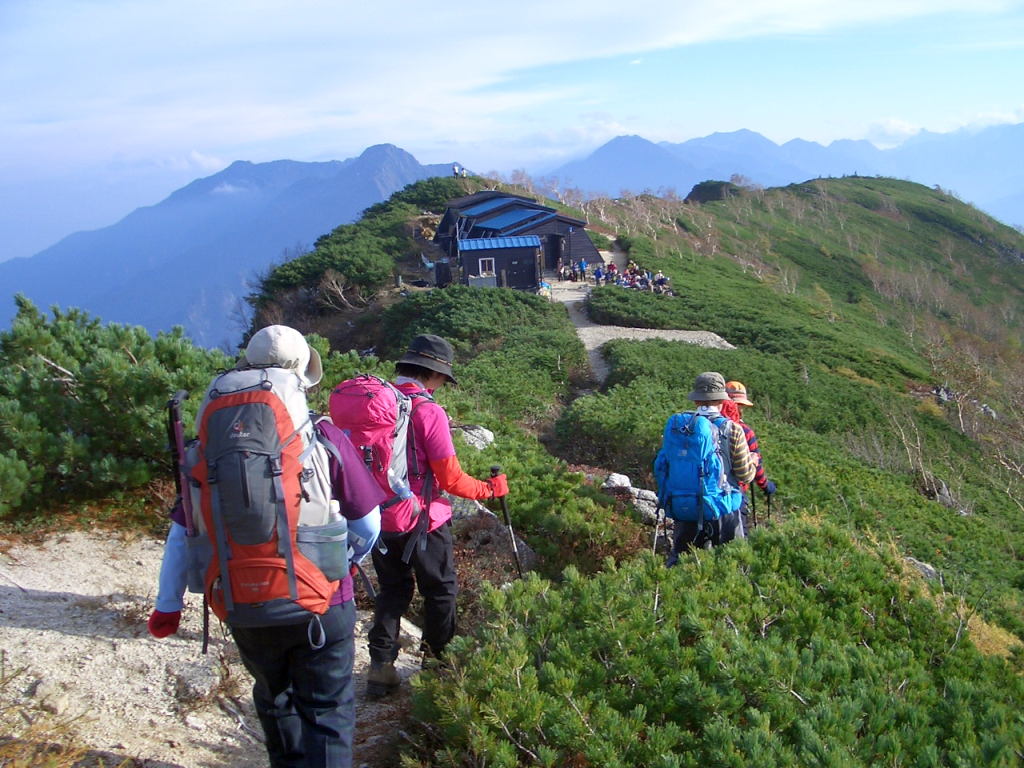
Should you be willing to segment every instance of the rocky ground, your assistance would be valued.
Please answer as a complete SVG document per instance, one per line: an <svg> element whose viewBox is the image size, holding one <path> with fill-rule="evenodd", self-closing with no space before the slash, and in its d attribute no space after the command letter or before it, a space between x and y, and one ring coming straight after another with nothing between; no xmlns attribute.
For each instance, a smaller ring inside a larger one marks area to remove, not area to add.
<svg viewBox="0 0 1024 768"><path fill-rule="evenodd" d="M251 699L251 680L239 661L233 644L213 617L209 654L202 655L202 609L200 596L189 595L178 634L158 641L149 635L145 623L153 606L163 543L144 536L80 531L51 536L41 543L4 543L0 562L0 766L21 737L50 744L65 753L74 745L81 749L80 758L59 765L164 768L261 768L268 765ZM358 699L354 765L382 768L398 765L396 749L411 714L409 683L395 696L378 702L364 698L365 677L369 664L365 639L372 613L360 609L356 635L355 685ZM457 520L456 554L466 593L482 578L500 583L515 574L507 532L501 521L485 513ZM420 671L419 629L406 622L398 668L406 680ZM527 562L532 555L520 541L520 551ZM359 605L370 607L364 595Z"/></svg>
<svg viewBox="0 0 1024 768"><path fill-rule="evenodd" d="M0 734L8 736L33 728L36 735L49 728L55 743L65 747L73 740L90 753L80 764L145 766L155 768L217 766L247 768L267 765L260 728L251 704L251 681L214 616L209 653L202 655L202 612L200 596L189 595L178 634L158 641L147 633L145 622L152 609L163 544L149 538L103 533L76 532L49 538L41 545L19 544L0 555L0 650L3 656L0 691ZM387 724L403 719L408 706L408 693L380 703L362 698L368 661L365 642L358 642L355 670L358 707L356 765L384 766L393 735ZM398 661L404 677L419 670L416 629L409 624L408 651ZM365 639L369 612L360 610L357 636Z"/></svg>

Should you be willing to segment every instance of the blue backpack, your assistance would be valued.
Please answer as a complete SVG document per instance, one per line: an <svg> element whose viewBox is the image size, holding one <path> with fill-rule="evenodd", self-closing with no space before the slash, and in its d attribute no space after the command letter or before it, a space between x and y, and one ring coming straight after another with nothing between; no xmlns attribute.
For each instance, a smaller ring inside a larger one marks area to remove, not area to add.
<svg viewBox="0 0 1024 768"><path fill-rule="evenodd" d="M672 415L665 426L662 446L656 458L654 466L659 502L668 517L674 520L700 523L707 520L715 520L739 510L743 497L742 490L730 484L731 459L726 428L729 422L723 415L711 419L693 412L685 412Z"/></svg>

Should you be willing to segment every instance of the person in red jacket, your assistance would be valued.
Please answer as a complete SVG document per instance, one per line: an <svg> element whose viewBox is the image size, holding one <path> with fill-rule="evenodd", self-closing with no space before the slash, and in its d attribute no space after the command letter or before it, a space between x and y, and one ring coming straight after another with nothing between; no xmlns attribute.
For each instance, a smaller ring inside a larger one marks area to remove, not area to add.
<svg viewBox="0 0 1024 768"><path fill-rule="evenodd" d="M752 407L753 403L749 400L747 390L743 383L733 380L726 383L726 390L735 406L736 417L722 409L723 414L738 422L743 429L751 455L755 458L755 472L754 483L770 498L776 491L776 484L767 478L759 450L757 437L753 430L742 418L742 410L746 407ZM748 531L747 518L747 505L745 501L741 510L744 530Z"/></svg>
<svg viewBox="0 0 1024 768"><path fill-rule="evenodd" d="M502 474L482 482L464 473L457 458L446 413L442 407L430 399L414 408L411 427L419 466L430 466L432 477L432 488L424 488L424 477L409 476L410 486L424 507L429 493L427 532L395 530L396 525L385 510L382 515L381 545L373 550L372 557L379 584L373 625L369 632L369 650L371 665L367 680L367 695L374 698L394 693L400 685L400 677L394 663L398 656L400 623L417 587L424 600L423 642L430 654L439 659L456 630L456 599L458 587L450 528L451 507L440 491L468 499L484 500L505 496L508 492L507 477ZM447 340L435 335L425 334L416 337L396 367L395 387L410 395L423 391L430 393L447 383L458 384L452 372L453 350ZM418 535L425 537L409 548L409 539ZM412 554L407 562L402 557L407 551Z"/></svg>

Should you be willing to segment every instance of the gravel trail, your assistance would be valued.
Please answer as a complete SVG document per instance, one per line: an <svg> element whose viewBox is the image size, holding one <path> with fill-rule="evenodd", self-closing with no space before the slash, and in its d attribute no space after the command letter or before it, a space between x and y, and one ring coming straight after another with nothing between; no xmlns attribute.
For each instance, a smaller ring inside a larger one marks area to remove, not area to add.
<svg viewBox="0 0 1024 768"><path fill-rule="evenodd" d="M188 594L179 633L158 641L149 635L145 624L153 605L164 544L147 537L94 532L74 532L50 537L41 545L17 544L0 553L0 736L17 736L29 728L52 728L54 742L66 745L73 734L76 743L89 748L90 760L80 765L141 766L148 768L264 768L268 763L251 701L251 680L239 661L232 642L224 638L216 618L212 617L210 652L201 654L202 597ZM363 699L368 658L365 639L371 613L360 610L356 633L355 683L357 699L356 766L383 767L394 727L408 707L408 684L401 693L380 703ZM416 655L403 651L397 665L406 679L420 669ZM418 649L415 627L406 625L406 643Z"/></svg>
<svg viewBox="0 0 1024 768"><path fill-rule="evenodd" d="M735 349L733 345L714 333L707 331L666 330L604 325L593 323L586 314L585 304L591 285L556 281L552 283L551 300L565 303L571 319L586 350L595 379L603 385L611 371L601 352L605 343L614 339L644 340L653 338L684 342L704 347L723 349ZM616 252L602 252L606 263L614 260L621 269L625 264L624 256Z"/></svg>

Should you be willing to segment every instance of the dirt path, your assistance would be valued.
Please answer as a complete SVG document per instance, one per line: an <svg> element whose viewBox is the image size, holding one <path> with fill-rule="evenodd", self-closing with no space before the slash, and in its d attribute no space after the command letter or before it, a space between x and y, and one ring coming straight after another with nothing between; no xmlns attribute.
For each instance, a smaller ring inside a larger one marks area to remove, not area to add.
<svg viewBox="0 0 1024 768"><path fill-rule="evenodd" d="M594 377L602 385L610 374L610 369L602 354L603 344L614 339L626 339L641 340L655 338L684 342L701 346L722 349L735 349L732 345L716 334L706 331L663 330L601 325L593 323L586 314L585 303L592 286L588 284L556 281L552 283L551 300L566 303L569 314L586 349ZM606 264L614 261L620 269L625 267L627 257L620 251L600 251Z"/></svg>
<svg viewBox="0 0 1024 768"><path fill-rule="evenodd" d="M179 634L158 641L149 635L144 624L152 608L162 553L162 542L143 537L127 538L111 534L77 532L50 537L43 545L15 545L0 556L0 738L30 734L66 747L69 740L88 748L88 759L75 765L142 766L149 768L261 768L268 764L251 698L251 680L241 665L233 644L222 636L215 618L209 655L201 654L201 597L188 594ZM395 723L404 721L409 709L408 685L396 696L379 703L363 698L368 660L365 639L370 612L360 611L356 634L355 684L357 697L357 724L354 765L381 768L393 764L390 755ZM397 665L406 679L419 670L418 656L403 651ZM407 641L413 651L419 645L415 626L407 625Z"/></svg>

